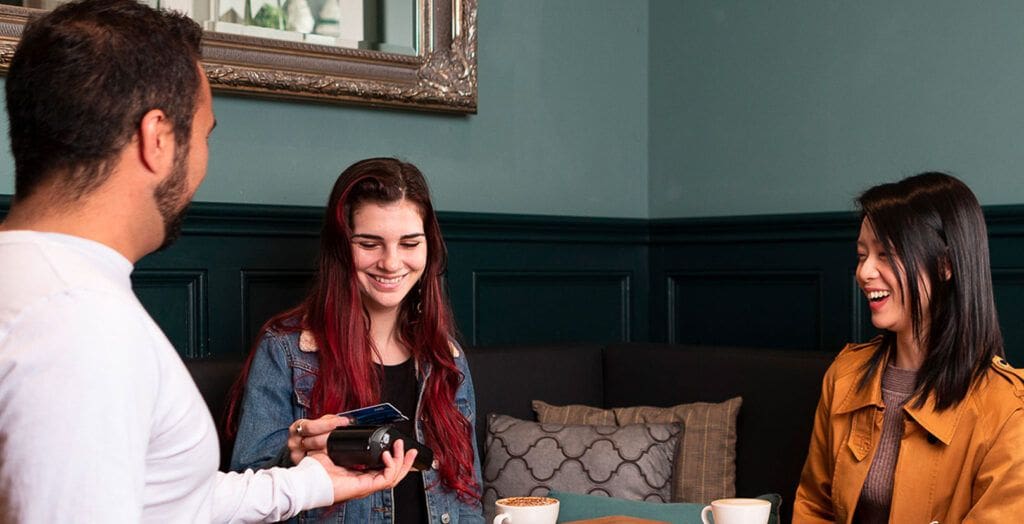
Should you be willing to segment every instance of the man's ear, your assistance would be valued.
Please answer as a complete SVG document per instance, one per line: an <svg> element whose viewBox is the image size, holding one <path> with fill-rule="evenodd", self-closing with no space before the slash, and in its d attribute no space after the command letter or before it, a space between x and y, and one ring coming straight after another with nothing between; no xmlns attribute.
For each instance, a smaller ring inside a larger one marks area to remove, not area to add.
<svg viewBox="0 0 1024 524"><path fill-rule="evenodd" d="M173 129L173 125L165 113L159 109L154 109L147 112L142 118L139 128L139 139L140 159L143 165L150 171L162 175L168 172L173 164L175 143Z"/></svg>

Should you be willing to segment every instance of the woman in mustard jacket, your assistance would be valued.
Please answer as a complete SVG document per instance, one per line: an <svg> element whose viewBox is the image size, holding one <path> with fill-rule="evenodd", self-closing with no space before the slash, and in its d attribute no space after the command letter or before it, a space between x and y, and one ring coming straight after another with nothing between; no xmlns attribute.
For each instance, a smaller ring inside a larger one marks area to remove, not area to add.
<svg viewBox="0 0 1024 524"><path fill-rule="evenodd" d="M809 451L796 495L793 522L1013 522L1024 516L1024 374L1006 364L993 296L986 229L981 209L973 193L955 177L940 173L926 173L869 189L858 200L863 217L857 245L858 261L856 279L870 306L872 322L883 334L868 343L845 347L825 375Z"/></svg>

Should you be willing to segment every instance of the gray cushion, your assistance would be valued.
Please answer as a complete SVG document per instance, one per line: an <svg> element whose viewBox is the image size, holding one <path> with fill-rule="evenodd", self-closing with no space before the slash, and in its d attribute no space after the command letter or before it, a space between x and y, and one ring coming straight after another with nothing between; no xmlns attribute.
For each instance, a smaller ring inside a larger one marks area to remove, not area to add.
<svg viewBox="0 0 1024 524"><path fill-rule="evenodd" d="M682 422L683 429L675 457L671 497L671 502L702 502L735 496L737 419L742 400L738 397L719 403L690 403L664 408L644 406L604 409L581 405L555 406L536 400L532 404L541 423L586 424L610 424L625 425L641 423L659 423Z"/></svg>
<svg viewBox="0 0 1024 524"><path fill-rule="evenodd" d="M551 489L580 493L599 494L625 499L667 502L671 497L672 462L682 425L677 423L609 426L542 424L502 415L491 415L488 420L485 460L483 470L485 511L493 512L495 500L508 496L545 495Z"/></svg>

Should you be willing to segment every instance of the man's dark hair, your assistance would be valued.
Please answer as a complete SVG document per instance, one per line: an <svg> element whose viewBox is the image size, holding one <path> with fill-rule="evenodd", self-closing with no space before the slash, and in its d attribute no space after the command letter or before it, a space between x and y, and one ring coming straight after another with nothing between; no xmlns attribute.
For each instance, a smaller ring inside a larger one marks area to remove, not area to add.
<svg viewBox="0 0 1024 524"><path fill-rule="evenodd" d="M11 146L15 162L15 199L28 198L42 183L55 182L63 196L74 201L106 181L114 157L130 142L144 114L153 109L163 110L173 126L178 155L187 152L200 81L197 65L200 55L201 27L182 14L155 10L133 0L86 0L63 5L27 24L13 58L5 88Z"/></svg>

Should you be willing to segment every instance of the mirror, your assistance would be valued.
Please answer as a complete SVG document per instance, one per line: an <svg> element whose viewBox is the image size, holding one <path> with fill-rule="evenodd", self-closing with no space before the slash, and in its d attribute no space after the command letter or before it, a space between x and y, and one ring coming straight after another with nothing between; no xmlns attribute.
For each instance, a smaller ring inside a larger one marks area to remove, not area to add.
<svg viewBox="0 0 1024 524"><path fill-rule="evenodd" d="M377 106L468 113L476 113L476 0L141 0L152 6L185 12L204 27L203 63L213 89L257 96L306 99ZM5 71L26 20L67 0L0 0L0 71Z"/></svg>

